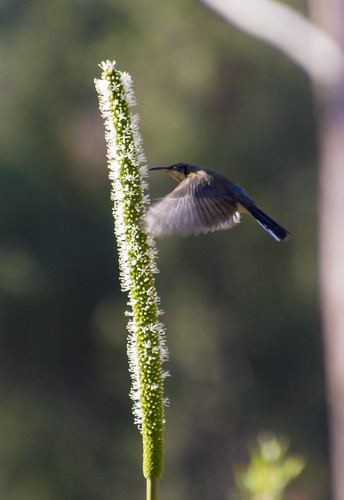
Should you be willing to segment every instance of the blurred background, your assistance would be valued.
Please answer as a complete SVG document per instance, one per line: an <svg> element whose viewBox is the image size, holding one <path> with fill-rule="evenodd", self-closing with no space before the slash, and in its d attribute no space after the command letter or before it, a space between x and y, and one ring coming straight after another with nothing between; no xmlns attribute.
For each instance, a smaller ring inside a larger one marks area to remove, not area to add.
<svg viewBox="0 0 344 500"><path fill-rule="evenodd" d="M326 412L318 305L316 238L316 129L311 90L307 77L279 52L239 32L196 1L115 0L2 0L0 4L1 42L0 202L1 206L0 279L0 495L2 499L23 500L142 498L145 486L141 471L141 438L131 416L130 385L126 354L126 297L120 292L103 127L93 80L100 76L99 61L115 58L121 71L128 71L133 78L144 148L149 167L186 161L217 170L241 185L261 208L292 232L292 240L278 244L247 216L237 228L199 237L173 237L157 242L159 251L157 285L162 301L170 358L165 391L171 402L166 411L165 471L161 483L161 499L231 500L234 486L233 466L248 460L248 444L262 429L289 437L291 451L307 459L306 469L290 487L288 500L323 500L329 497ZM152 171L150 178L152 200L162 196L176 186L170 176ZM303 11L306 2L288 2Z"/></svg>

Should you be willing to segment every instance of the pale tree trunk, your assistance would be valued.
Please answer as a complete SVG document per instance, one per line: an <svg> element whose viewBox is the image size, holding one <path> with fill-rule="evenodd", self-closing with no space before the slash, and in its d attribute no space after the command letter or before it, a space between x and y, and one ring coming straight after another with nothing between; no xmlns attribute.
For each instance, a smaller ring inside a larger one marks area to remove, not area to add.
<svg viewBox="0 0 344 500"><path fill-rule="evenodd" d="M325 364L327 383L327 394L330 434L331 470L332 478L333 500L344 500L344 67L338 67L338 74L332 85L324 87L316 87L316 98L319 105L319 138L320 160L319 185L319 246L320 286L324 340ZM327 30L344 50L344 0L314 0L311 2L313 19Z"/></svg>

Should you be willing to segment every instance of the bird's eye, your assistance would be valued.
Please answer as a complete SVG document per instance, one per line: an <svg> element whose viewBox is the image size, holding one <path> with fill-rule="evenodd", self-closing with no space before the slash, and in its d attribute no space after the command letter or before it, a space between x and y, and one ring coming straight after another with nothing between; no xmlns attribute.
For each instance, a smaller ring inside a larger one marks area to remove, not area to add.
<svg viewBox="0 0 344 500"><path fill-rule="evenodd" d="M177 165L173 165L173 168L172 166L171 170L182 173L186 176L187 176L187 165L185 164L175 164Z"/></svg>

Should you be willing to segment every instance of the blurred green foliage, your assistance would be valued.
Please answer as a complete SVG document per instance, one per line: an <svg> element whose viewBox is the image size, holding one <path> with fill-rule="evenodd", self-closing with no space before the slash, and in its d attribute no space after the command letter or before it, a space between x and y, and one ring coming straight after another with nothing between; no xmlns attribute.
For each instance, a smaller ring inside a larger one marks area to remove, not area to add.
<svg viewBox="0 0 344 500"><path fill-rule="evenodd" d="M264 432L258 436L258 445L250 450L250 464L247 466L236 467L235 478L241 494L240 498L250 500L281 500L290 481L298 477L304 468L306 462L301 458L294 455L287 455L289 444L284 438L278 438L273 434Z"/></svg>
<svg viewBox="0 0 344 500"><path fill-rule="evenodd" d="M308 465L299 481L306 499L321 500L328 497L327 437L316 268L316 136L309 80L278 52L242 34L195 1L130 0L121 3L110 0L3 0L0 6L1 70L0 175L1 232L0 253L0 472L0 497L12 500L53 500L63 498L98 500L112 498L115 486L122 500L137 498L145 488L141 472L141 440L132 422L126 354L125 297L120 293L105 154L104 130L92 79L100 74L99 61L116 58L119 69L132 73L146 154L151 167L185 160L218 170L240 184L260 206L293 234L287 245L276 243L248 217L235 229L196 238L175 237L158 242L160 275L156 278L165 313L171 376L165 387L172 405L167 409L165 468L160 495L165 500L190 498L220 500L234 483L233 465L246 457L246 438L265 426L290 437L295 452L305 454ZM167 176L151 173L151 198L161 197L175 186Z"/></svg>

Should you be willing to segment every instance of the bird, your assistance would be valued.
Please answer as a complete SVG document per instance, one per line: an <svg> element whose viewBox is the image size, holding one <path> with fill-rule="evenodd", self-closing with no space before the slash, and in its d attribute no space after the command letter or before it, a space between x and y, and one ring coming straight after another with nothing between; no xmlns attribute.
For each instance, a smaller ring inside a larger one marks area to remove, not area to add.
<svg viewBox="0 0 344 500"><path fill-rule="evenodd" d="M183 162L166 167L153 167L148 170L161 170L169 173L179 184L174 190L148 208L145 218L145 230L154 237L161 237L176 234L180 234L184 236L192 234L196 235L221 230L230 229L240 222L240 213L248 213L277 241L284 241L290 236L289 232L263 212L245 192L242 188L226 177L212 170L187 163Z"/></svg>

